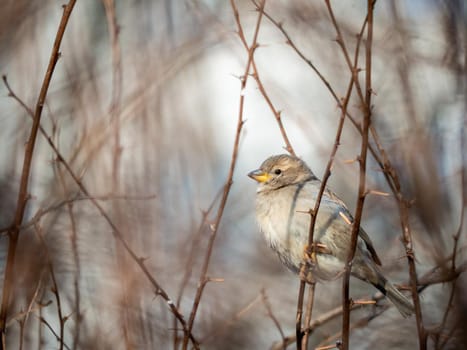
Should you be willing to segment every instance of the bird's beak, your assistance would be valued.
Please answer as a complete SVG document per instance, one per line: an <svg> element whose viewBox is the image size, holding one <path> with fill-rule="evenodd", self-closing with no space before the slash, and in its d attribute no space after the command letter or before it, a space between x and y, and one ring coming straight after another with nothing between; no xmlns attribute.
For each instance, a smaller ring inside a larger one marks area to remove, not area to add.
<svg viewBox="0 0 467 350"><path fill-rule="evenodd" d="M262 183L266 182L270 179L270 175L267 173L259 169L258 169L248 173L248 175L249 177L260 183Z"/></svg>

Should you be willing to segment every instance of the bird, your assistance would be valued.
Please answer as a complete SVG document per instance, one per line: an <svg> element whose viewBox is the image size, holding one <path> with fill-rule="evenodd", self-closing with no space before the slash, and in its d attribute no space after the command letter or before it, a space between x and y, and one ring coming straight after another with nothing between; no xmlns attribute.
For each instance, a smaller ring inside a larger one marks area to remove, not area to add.
<svg viewBox="0 0 467 350"><path fill-rule="evenodd" d="M299 274L303 263L310 267L311 277L306 281L329 281L340 277L345 269L345 265L350 251L353 217L343 201L326 186L315 221L313 256L307 256L308 238L312 212L321 186L321 182L302 159L288 154L270 156L261 164L260 168L250 172L248 176L259 183L256 195L256 220L266 240L279 257L280 261L292 271ZM381 262L368 234L360 227L355 253L351 266L351 275L374 286L394 304L403 317L409 317L415 311L412 303L385 277L380 268Z"/></svg>

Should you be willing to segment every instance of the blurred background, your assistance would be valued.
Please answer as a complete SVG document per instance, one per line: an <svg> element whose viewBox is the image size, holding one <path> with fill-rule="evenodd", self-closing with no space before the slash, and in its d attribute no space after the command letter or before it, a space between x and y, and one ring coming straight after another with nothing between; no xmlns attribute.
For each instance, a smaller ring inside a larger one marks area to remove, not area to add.
<svg viewBox="0 0 467 350"><path fill-rule="evenodd" d="M265 243L254 221L255 183L245 175L270 155L286 152L279 126L252 76L243 90L239 89L249 55L240 40L232 6L227 1L102 1L78 1L67 27L40 124L91 196L98 200L137 256L145 259L146 266L188 320L219 204L219 194L227 180L238 120L240 97L244 95L243 126L231 190L213 248L207 276L221 280L207 283L192 331L205 349L282 349L283 336L293 336L299 279L284 268ZM12 300L8 312L7 349L22 349L179 349L183 335L169 308L113 234L111 227L74 181L42 135L38 135L29 187L29 200L18 247ZM378 1L375 6L372 80L373 124L400 179L405 198L411 202L410 219L419 277L434 268L449 277L455 241L457 267L465 269L465 217L467 10L465 1L393 1ZM332 150L341 110L319 77L288 43L280 28L263 16L254 58L262 84L276 109L281 111L284 127L295 151L321 178ZM0 70L19 99L34 110L62 12L60 1L3 0L0 5ZM351 77L324 1L293 1L267 0L265 10L284 29L297 48L317 67L339 98L343 98ZM401 240L400 213L380 167L369 155L367 187L390 195L368 195L361 223L374 242L388 277L402 285L408 285L407 261ZM31 118L1 82L0 87L0 228L7 228L13 221L26 141L31 127ZM467 345L458 331L466 328L466 279L462 271L445 283L430 285L420 293L429 348L460 349ZM351 332L352 349L417 348L415 318L404 320L393 307L374 318L374 308L364 308L353 313L353 320L372 319ZM329 185L354 211L357 199L359 167L355 160L360 151L361 136L347 119ZM331 5L352 58L366 12L366 1L333 1ZM314 319L341 304L341 280L316 286ZM252 1L236 1L245 38L250 45L259 13ZM309 348L334 342L342 321L338 317L314 330ZM351 294L357 298L369 298L376 290L352 279ZM3 287L8 240L4 229L0 241L1 281ZM363 120L358 97L354 92L348 108L357 121ZM365 68L363 40L359 68Z"/></svg>

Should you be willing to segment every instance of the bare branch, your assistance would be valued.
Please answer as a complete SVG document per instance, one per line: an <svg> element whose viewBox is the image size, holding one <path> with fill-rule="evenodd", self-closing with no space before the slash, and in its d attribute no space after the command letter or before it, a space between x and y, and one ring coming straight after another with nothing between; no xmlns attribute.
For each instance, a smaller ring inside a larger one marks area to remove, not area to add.
<svg viewBox="0 0 467 350"><path fill-rule="evenodd" d="M6 334L6 321L11 292L13 285L14 269L16 252L19 234L19 228L21 225L26 207L28 196L28 186L34 149L43 109L51 80L57 62L60 56L60 47L66 27L76 1L77 0L71 0L63 8L63 14L57 32L46 72L35 108L33 122L30 133L24 152L24 157L21 177L17 201L15 216L9 232L9 239L7 258L3 287L2 300L0 312L1 347L3 349L6 343L5 338Z"/></svg>

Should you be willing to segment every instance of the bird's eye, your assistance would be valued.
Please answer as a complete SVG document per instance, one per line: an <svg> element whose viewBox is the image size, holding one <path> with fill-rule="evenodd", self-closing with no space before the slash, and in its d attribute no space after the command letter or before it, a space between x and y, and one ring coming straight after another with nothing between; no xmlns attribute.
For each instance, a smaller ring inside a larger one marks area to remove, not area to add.
<svg viewBox="0 0 467 350"><path fill-rule="evenodd" d="M282 173L281 169L277 169L275 170L274 171L274 172L276 175L280 175Z"/></svg>

